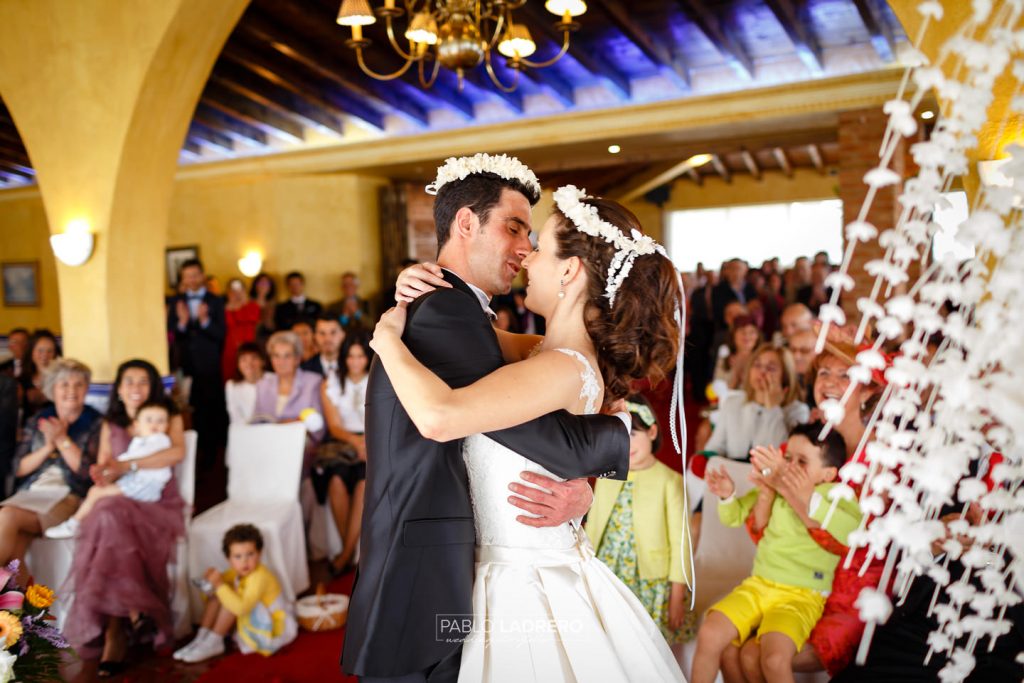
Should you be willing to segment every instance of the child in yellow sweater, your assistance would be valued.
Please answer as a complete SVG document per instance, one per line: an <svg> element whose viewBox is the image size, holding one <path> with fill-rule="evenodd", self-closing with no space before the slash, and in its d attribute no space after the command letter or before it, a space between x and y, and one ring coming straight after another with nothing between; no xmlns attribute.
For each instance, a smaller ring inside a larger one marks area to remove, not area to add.
<svg viewBox="0 0 1024 683"><path fill-rule="evenodd" d="M267 657L294 640L297 634L297 625L291 610L282 597L279 584L274 574L260 562L263 540L259 530L253 525L241 524L230 528L223 538L223 550L231 568L222 574L212 567L206 571L205 578L212 586L214 593L207 602L198 634L192 642L174 653L174 659L191 663L202 661L224 653L224 638L232 627L236 626L235 642L244 655L255 651Z"/></svg>

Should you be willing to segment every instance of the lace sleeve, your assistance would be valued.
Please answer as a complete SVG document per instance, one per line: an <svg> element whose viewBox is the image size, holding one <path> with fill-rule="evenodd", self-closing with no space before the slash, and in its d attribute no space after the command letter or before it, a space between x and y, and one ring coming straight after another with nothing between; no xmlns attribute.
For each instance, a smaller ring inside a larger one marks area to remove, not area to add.
<svg viewBox="0 0 1024 683"><path fill-rule="evenodd" d="M580 398L586 400L585 409L585 413L591 414L597 411L597 400L601 393L601 387L595 371L587 358L581 353L573 349L563 348L558 348L554 350L574 358L584 367L581 370L580 378L582 383L580 393Z"/></svg>

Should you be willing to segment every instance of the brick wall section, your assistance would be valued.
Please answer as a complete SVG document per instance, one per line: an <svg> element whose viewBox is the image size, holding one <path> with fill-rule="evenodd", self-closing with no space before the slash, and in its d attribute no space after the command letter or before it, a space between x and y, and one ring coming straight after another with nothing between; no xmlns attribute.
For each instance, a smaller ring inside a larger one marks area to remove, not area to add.
<svg viewBox="0 0 1024 683"><path fill-rule="evenodd" d="M865 173L879 164L879 152L888 120L881 107L840 112L838 134L839 148L839 195L843 203L844 225L856 219L869 188L863 181ZM866 262L884 256L884 251L876 242L858 244L851 265L850 274L855 282L854 290L843 295L842 304L850 322L859 321L860 314L856 307L856 299L870 294L873 278L864 271ZM896 197L902 190L900 185L879 189L865 220L876 226L880 233L895 226L901 209ZM889 167L905 178L908 171L908 144L901 142ZM844 249L846 244L844 228Z"/></svg>

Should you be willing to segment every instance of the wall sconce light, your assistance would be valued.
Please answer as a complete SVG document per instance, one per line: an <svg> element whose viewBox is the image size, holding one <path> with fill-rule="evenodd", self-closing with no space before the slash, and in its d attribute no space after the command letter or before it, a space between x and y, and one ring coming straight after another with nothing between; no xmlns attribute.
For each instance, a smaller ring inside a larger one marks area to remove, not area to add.
<svg viewBox="0 0 1024 683"><path fill-rule="evenodd" d="M90 232L88 220L82 219L75 219L67 223L64 233L52 235L50 239L51 247L58 260L69 266L80 266L87 262L92 255L94 244L94 235Z"/></svg>
<svg viewBox="0 0 1024 683"><path fill-rule="evenodd" d="M258 251L253 250L246 253L242 258L238 260L238 269L247 277L254 277L261 272L263 263L261 255Z"/></svg>

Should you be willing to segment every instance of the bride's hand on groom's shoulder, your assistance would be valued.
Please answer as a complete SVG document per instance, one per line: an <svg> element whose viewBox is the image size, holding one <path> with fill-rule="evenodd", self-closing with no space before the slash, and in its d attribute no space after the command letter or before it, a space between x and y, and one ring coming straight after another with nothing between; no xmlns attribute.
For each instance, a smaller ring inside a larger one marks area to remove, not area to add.
<svg viewBox="0 0 1024 683"><path fill-rule="evenodd" d="M389 333L401 338L406 323L407 313L406 308L407 304L399 302L396 306L391 308L381 315L376 326L372 337L370 343L371 348L380 353L379 342L386 338Z"/></svg>
<svg viewBox="0 0 1024 683"><path fill-rule="evenodd" d="M396 302L410 303L420 296L439 287L451 288L450 284L444 280L441 267L435 263L427 262L410 266L399 273L396 283Z"/></svg>

